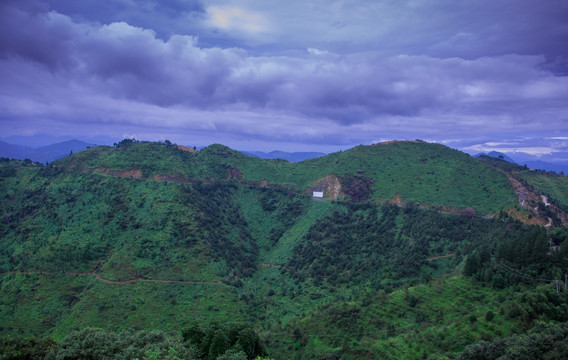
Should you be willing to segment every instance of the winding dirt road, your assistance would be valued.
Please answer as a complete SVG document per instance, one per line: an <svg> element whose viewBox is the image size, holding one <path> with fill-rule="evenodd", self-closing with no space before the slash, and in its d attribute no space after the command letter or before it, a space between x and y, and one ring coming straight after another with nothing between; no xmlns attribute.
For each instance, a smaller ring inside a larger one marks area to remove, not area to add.
<svg viewBox="0 0 568 360"><path fill-rule="evenodd" d="M90 272L79 272L65 271L61 272L49 271L44 271L38 270L36 271L20 271L0 272L0 274L36 274L49 275L60 274L76 276L93 276L99 281L111 284L131 284L139 282L162 283L172 283L194 285L202 284L211 285L217 285L222 284L222 281L198 281L200 280L193 281L179 280L157 279L150 279L138 277L133 279L127 280L112 280L106 279L102 277L97 273L92 271Z"/></svg>

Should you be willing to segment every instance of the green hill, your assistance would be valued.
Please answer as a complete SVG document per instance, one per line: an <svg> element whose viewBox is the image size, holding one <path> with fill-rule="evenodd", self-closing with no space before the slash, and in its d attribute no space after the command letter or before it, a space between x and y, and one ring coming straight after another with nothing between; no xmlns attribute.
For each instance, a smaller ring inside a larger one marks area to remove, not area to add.
<svg viewBox="0 0 568 360"><path fill-rule="evenodd" d="M122 331L161 330L174 337L183 336L194 357L218 358L217 350L204 355L214 345L233 346L243 325L252 326L273 358L417 358L458 354L466 345L513 334L531 327L535 321L555 322L568 320L567 297L541 279L559 280L568 269L567 233L561 222L549 227L527 225L507 214L533 215L521 206L510 177L513 172L440 145L421 142L401 142L364 146L299 163L251 158L221 145L212 145L197 153L171 144L124 141L113 147L93 147L46 166L22 161L0 160L0 209L0 336L18 340L22 337L53 338L60 347L77 340L77 331L90 327L102 328L109 339ZM562 206L566 183L547 174L530 174L533 193L543 188L549 200ZM311 199L314 189L326 192L323 201ZM99 333L82 332L79 336L104 336ZM551 242L560 249L550 253Z"/></svg>
<svg viewBox="0 0 568 360"><path fill-rule="evenodd" d="M221 145L212 145L196 153L184 151L174 145L127 142L115 148L107 147L93 148L62 160L53 165L79 171L149 179L154 177L181 182L212 179L220 180L234 177L250 183L264 182L290 189L296 192L310 194L309 190L330 175L337 177L343 188L336 194L346 199L363 197L372 199L379 203L393 201L416 204L436 208L451 207L459 209L471 207L480 213L494 213L504 208L515 206L516 196L505 175L464 153L441 145L422 142L403 142L385 143L368 146L358 146L349 150L298 163L291 163L281 160L265 160L247 156Z"/></svg>

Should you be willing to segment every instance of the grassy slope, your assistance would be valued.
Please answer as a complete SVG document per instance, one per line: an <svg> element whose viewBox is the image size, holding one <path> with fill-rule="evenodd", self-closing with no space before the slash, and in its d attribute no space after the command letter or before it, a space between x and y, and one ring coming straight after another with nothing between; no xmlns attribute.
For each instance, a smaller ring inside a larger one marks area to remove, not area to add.
<svg viewBox="0 0 568 360"><path fill-rule="evenodd" d="M404 200L431 205L446 205L458 207L474 207L480 212L490 212L497 207L510 206L511 191L505 178L496 174L491 169L462 153L440 145L423 143L400 142L388 144L380 144L372 146L360 146L345 152L333 154L327 157L306 161L301 165L322 168L324 173L334 173L338 176L353 173L360 169L364 171L365 176L375 179L373 197L380 201L387 201L399 193Z"/></svg>
<svg viewBox="0 0 568 360"><path fill-rule="evenodd" d="M59 162L57 166L95 169L105 167L114 170L140 169L144 177L180 173L188 179L227 178L230 169L235 168L242 172L244 180L259 182L265 180L269 183L281 185L301 192L305 191L318 180L330 174L335 174L341 179L344 175L356 174L358 170L363 170L363 176L374 179L372 199L385 203L399 194L404 201L433 206L449 206L459 208L474 207L479 213L491 213L516 204L515 193L504 175L466 154L441 145L418 142L398 142L369 146L359 146L349 150L298 163L291 163L281 160L266 160L249 157L221 145L212 145L197 153L184 152L176 147L153 143L140 143L117 149L105 147L89 149Z"/></svg>
<svg viewBox="0 0 568 360"><path fill-rule="evenodd" d="M446 205L459 208L474 207L478 212L489 213L515 204L515 195L505 176L468 155L441 145L416 142L397 142L397 143L363 146L294 164L281 161L257 160L249 162L248 158L237 157L231 159L231 164L243 172L245 178L255 181L266 180L270 183L286 185L304 191L317 180L331 174L335 174L340 178L345 175L356 174L358 170L363 170L363 175L374 180L373 193L372 197L380 202L388 201L398 194L407 202L414 202L427 205L441 206Z"/></svg>
<svg viewBox="0 0 568 360"><path fill-rule="evenodd" d="M497 313L498 305L484 305L484 298L493 300L499 293L463 278L441 278L443 274L458 268L461 258L450 257L436 260L436 267L429 266L426 272L435 277L418 286L419 276L405 280L416 285L407 290L421 300L414 307L407 307L404 290L376 290L369 282L349 283L338 286L308 278L301 279L281 266L289 263L297 246L306 242L306 236L314 225L344 205L330 202L317 202L289 191L237 184L197 185L121 178L60 170L106 167L112 170L140 169L144 177L178 172L188 179L225 178L231 166L239 169L246 180L276 183L301 192L317 179L332 173L341 176L363 169L364 175L375 179L373 198L385 202L397 193L407 200L430 205L472 206L482 212L496 211L511 201L510 191L499 174L466 155L438 145L418 143L401 143L362 147L297 164L250 158L217 144L195 154L159 144L145 143L126 148L93 148L60 161L53 169L15 166L2 167L2 244L0 268L4 270L50 270L53 274L1 274L0 334L49 334L60 339L72 329L85 327L178 329L194 321L253 322L269 341L270 349L279 354L302 354L308 359L312 355L347 350L352 358L363 357L364 348L395 358L421 356L422 352L408 345L422 342L421 349L456 351L462 346L451 339L462 338L472 341L510 332L521 323L513 318L496 324L470 324L461 317L449 315L478 306L478 319L489 309ZM236 268L247 265L244 258L230 264L226 254L213 252L211 239L225 239L227 245L253 240L258 246L257 269L247 278ZM116 284L102 282L91 275L72 275L61 271L90 272L94 267L104 279L127 280L140 275L147 279L204 280L212 284L144 282ZM360 308L347 337L338 326L337 317L350 315L353 307ZM453 239L435 239L441 243L432 243L433 255L443 255L451 246ZM446 334L445 349L435 347L438 332ZM233 281L233 274L238 274L235 286L215 282L222 279ZM331 339L329 335L350 340L344 344ZM443 321L432 322L437 313L444 313ZM417 241L410 232L401 241ZM439 186L446 186L442 194L432 190ZM389 333L391 324L397 330L418 329ZM396 231L404 234L403 222Z"/></svg>

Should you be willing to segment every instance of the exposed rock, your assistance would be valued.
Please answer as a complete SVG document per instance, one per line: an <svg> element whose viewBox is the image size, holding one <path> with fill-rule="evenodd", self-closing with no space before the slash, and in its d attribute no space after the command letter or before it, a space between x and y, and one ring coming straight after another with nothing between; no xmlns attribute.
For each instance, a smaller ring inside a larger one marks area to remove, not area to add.
<svg viewBox="0 0 568 360"><path fill-rule="evenodd" d="M234 178L240 180L244 177L243 176L242 172L238 169L233 167L228 170L228 172L227 176L229 179Z"/></svg>
<svg viewBox="0 0 568 360"><path fill-rule="evenodd" d="M197 153L198 151L195 149L188 147L180 145L177 145L177 148L181 150L193 153Z"/></svg>
<svg viewBox="0 0 568 360"><path fill-rule="evenodd" d="M396 193L395 196L388 201L389 204L401 205L403 204L403 200L400 194L398 193Z"/></svg>
<svg viewBox="0 0 568 360"><path fill-rule="evenodd" d="M469 207L470 208L467 208L460 210L459 215L463 217L474 217L476 216L476 212L473 208Z"/></svg>
<svg viewBox="0 0 568 360"><path fill-rule="evenodd" d="M328 199L337 200L340 196L344 195L341 188L341 184L338 179L336 175L330 174L325 177L317 180L313 187L308 188L309 195L311 195L315 192L324 192L324 198Z"/></svg>

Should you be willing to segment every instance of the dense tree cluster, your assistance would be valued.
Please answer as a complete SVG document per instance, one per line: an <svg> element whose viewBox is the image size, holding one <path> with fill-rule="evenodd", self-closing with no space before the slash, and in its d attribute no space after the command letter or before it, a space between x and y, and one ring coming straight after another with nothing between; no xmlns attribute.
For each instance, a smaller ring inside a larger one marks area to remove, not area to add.
<svg viewBox="0 0 568 360"><path fill-rule="evenodd" d="M372 193L372 186L374 183L374 179L360 175L356 175L351 174L341 177L342 190L345 194L349 195L351 202L360 202L365 201L369 199Z"/></svg>
<svg viewBox="0 0 568 360"><path fill-rule="evenodd" d="M564 276L568 267L568 243L565 231L560 229L550 233L541 227L524 225L518 222L508 222L509 236L501 239L497 245L491 248L491 244L486 244L471 252L466 258L463 268L464 275L473 277L477 280L486 282L499 289L522 282L528 284L558 280L563 282ZM553 245L562 241L562 246Z"/></svg>
<svg viewBox="0 0 568 360"><path fill-rule="evenodd" d="M272 219L271 224L272 226L268 235L270 243L274 246L282 236L295 222L298 217L305 213L306 208L305 199L291 192L281 189L259 188L259 202L262 209Z"/></svg>
<svg viewBox="0 0 568 360"><path fill-rule="evenodd" d="M182 334L184 341L192 345L200 359L206 359L210 360L221 359L225 360L232 359L239 359L239 354L244 359L253 359L257 357L266 355L265 347L256 333L250 326L230 324L229 325L211 324L207 326L201 326L196 324L183 330Z"/></svg>
<svg viewBox="0 0 568 360"><path fill-rule="evenodd" d="M526 334L497 339L491 342L483 341L467 346L461 354L455 359L460 360L481 360L514 359L540 360L551 359L565 359L568 353L568 323L564 322L556 325L551 325L539 324Z"/></svg>
<svg viewBox="0 0 568 360"><path fill-rule="evenodd" d="M92 328L72 332L59 343L51 339L23 338L0 338L0 360L41 360L70 360L74 359L91 360L119 360L128 359L151 360L246 360L258 358L266 355L265 347L256 333L249 325L223 325L213 324L208 326L193 326L183 330L182 336L169 335L160 331L135 331L127 330L118 333Z"/></svg>
<svg viewBox="0 0 568 360"><path fill-rule="evenodd" d="M197 214L196 218L200 232L199 236L209 244L215 260L223 260L234 275L250 276L256 267L256 259L258 255L258 246L249 229L246 221L243 217L240 210L232 199L237 186L230 182L225 183L215 182L210 184L200 183L192 185L186 183L182 187L184 191L183 202L188 203Z"/></svg>
<svg viewBox="0 0 568 360"><path fill-rule="evenodd" d="M334 285L344 282L386 278L395 279L406 279L419 276L425 270L423 266L430 264L425 260L431 256L453 253L458 261L460 254L468 254L481 247L485 248L483 263L489 260L488 252L495 250L498 242L513 242L525 235L526 227L511 220L510 226L497 219L451 216L410 206L403 208L395 206L378 206L368 203L362 204L341 204L333 214L317 222L309 231L306 237L307 241L300 244L294 249L294 257L290 260L289 267L295 270L296 276L307 277L321 280L325 278ZM466 270L474 274L481 265L476 265L475 269Z"/></svg>
<svg viewBox="0 0 568 360"><path fill-rule="evenodd" d="M179 337L173 337L159 331L125 331L118 333L111 332L100 329L87 328L83 330L71 332L65 339L58 343L48 339L43 340L30 338L24 339L2 339L0 346L0 359L5 360L28 359L63 360L69 359L99 360L138 359L142 360L159 359L177 360L196 359L193 350L188 344L182 342Z"/></svg>

